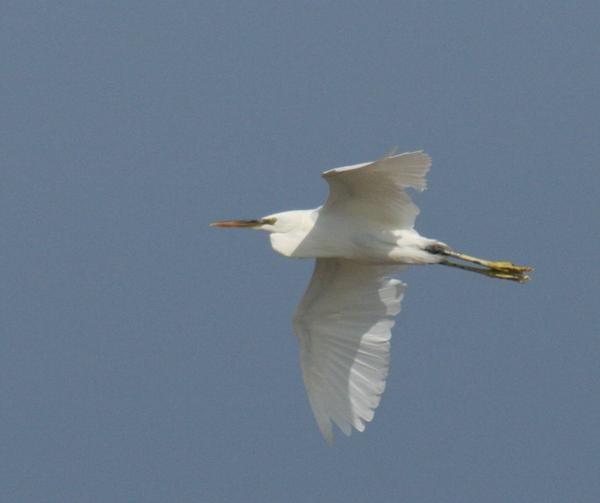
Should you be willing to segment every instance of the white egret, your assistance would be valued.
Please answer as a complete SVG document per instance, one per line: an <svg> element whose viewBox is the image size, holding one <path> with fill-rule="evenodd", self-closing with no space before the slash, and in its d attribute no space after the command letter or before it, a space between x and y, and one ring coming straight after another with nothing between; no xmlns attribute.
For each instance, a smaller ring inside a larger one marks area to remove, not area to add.
<svg viewBox="0 0 600 503"><path fill-rule="evenodd" d="M533 269L508 262L483 260L454 251L445 243L421 236L413 227L419 210L404 190L409 187L422 191L426 188L426 176L431 164L430 156L421 151L387 156L377 161L333 169L322 173L330 188L328 200L320 208L277 213L255 220L232 220L212 223L217 227L245 227L268 231L273 250L287 257L317 259L312 278L293 318L294 329L299 341L302 373L310 404L320 431L328 442L333 442L332 421L348 436L353 428L363 432L366 422L371 421L383 393L388 372L391 330L406 288L404 283L389 277L412 265L441 264L479 273L490 277L523 282L529 279L525 273ZM449 259L458 259L476 266L454 262Z"/></svg>

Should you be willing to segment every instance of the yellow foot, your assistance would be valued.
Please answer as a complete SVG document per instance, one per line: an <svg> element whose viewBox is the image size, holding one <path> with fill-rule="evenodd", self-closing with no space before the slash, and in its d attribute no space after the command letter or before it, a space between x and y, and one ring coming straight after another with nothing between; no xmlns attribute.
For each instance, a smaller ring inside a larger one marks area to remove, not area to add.
<svg viewBox="0 0 600 503"><path fill-rule="evenodd" d="M533 271L533 267L523 266L519 266L507 261L491 261L481 260L480 263L485 266L496 271L500 271L509 273L522 274Z"/></svg>
<svg viewBox="0 0 600 503"><path fill-rule="evenodd" d="M530 277L521 272L511 272L490 268L478 267L447 261L442 261L441 264L477 273L490 277L523 283L530 280Z"/></svg>
<svg viewBox="0 0 600 503"><path fill-rule="evenodd" d="M510 280L515 281L522 283L529 281L530 277L522 272L510 272L502 270L496 269L487 269L484 274L494 278ZM514 266L525 271L531 271L531 268Z"/></svg>

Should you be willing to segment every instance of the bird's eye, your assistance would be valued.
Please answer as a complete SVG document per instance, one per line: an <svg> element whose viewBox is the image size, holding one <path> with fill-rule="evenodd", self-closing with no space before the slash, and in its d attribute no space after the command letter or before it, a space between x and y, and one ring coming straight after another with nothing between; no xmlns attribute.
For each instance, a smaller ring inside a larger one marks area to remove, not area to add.
<svg viewBox="0 0 600 503"><path fill-rule="evenodd" d="M277 219L274 217L268 217L270 218L265 218L261 219L261 224L266 225L273 225L276 223Z"/></svg>

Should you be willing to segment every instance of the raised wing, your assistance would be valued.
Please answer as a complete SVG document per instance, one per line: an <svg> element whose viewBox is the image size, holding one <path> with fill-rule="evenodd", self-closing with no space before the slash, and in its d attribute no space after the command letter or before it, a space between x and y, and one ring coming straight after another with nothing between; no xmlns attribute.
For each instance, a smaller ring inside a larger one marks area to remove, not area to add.
<svg viewBox="0 0 600 503"><path fill-rule="evenodd" d="M426 189L426 175L431 165L431 158L422 151L418 151L384 157L376 161L328 170L322 175L329 184L330 193L322 211L342 213L360 218L369 218L370 222L397 228L412 228L419 210L404 189L410 187L422 191Z"/></svg>
<svg viewBox="0 0 600 503"><path fill-rule="evenodd" d="M406 284L386 276L403 269L399 267L366 265L343 259L317 259L313 276L294 317L294 328L300 344L300 359L303 377L310 404L321 432L329 443L333 442L332 421L347 435L351 435L352 427L363 432L366 422L371 421L384 389L388 371L391 331L394 324L394 317L399 311Z"/></svg>

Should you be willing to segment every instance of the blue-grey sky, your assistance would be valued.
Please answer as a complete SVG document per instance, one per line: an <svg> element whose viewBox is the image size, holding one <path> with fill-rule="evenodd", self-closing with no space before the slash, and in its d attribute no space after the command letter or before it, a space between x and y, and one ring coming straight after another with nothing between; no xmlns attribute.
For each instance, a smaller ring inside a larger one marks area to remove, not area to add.
<svg viewBox="0 0 600 503"><path fill-rule="evenodd" d="M596 1L566 2L270 2L47 2L5 1L0 19L1 304L1 430L0 500L8 502L229 502L233 501L350 502L598 502L600 497L599 176L600 7ZM422 210L416 225L421 233L472 254L536 266L533 282L521 286L441 267L413 268L402 277L410 285L393 335L391 371L382 404L365 432L326 446L314 422L303 388L290 318L313 269L310 261L292 261L273 254L263 233L208 228L208 222L223 218L252 218L283 210L318 206L327 194L322 170L377 158L395 146L401 151L425 149L433 158L428 191L415 197Z"/></svg>

